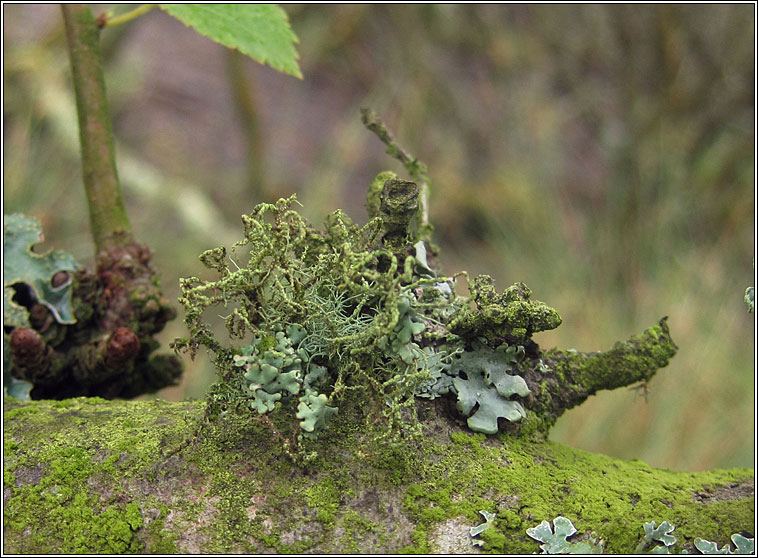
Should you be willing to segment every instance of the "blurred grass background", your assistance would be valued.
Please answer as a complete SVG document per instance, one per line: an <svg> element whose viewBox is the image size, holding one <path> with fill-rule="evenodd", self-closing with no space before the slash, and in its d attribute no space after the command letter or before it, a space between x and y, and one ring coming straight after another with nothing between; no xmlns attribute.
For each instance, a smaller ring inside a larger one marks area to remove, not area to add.
<svg viewBox="0 0 758 558"><path fill-rule="evenodd" d="M241 238L239 215L261 202L296 193L308 218L317 225L337 207L364 223L363 199L370 179L382 169L401 170L360 122L359 107L370 106L381 114L403 145L428 165L432 182L431 214L444 272L490 273L500 289L521 280L563 316L563 326L536 338L542 346L602 351L666 316L680 352L651 382L647 400L632 389L602 392L560 418L551 439L577 447L678 470L755 465L755 316L747 313L742 294L754 282L755 226L755 22L753 5L285 5L299 42L302 82L231 53L158 10L103 33L107 84L118 147L118 164L134 232L152 247L167 297L178 297L178 277L203 274L197 257L203 250ZM56 5L4 5L3 9L4 117L4 212L25 212L43 221L47 245L67 250L90 266L92 257L78 155L78 134L60 11ZM156 394L167 399L201 398L214 375L203 355L188 365L182 384ZM160 337L165 344L186 332L179 318ZM128 6L92 5L95 16L109 8L122 13Z"/></svg>

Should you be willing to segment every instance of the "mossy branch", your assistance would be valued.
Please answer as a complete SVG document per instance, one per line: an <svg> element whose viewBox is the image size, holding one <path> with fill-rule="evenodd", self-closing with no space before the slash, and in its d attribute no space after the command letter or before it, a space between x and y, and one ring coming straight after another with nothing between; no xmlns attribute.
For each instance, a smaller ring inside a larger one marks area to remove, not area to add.
<svg viewBox="0 0 758 558"><path fill-rule="evenodd" d="M61 7L65 24L78 114L82 160L83 178L88 204L90 223L96 253L115 245L125 245L132 242L130 224L123 201L116 167L111 120L107 101L99 39L99 26L88 6L63 4Z"/></svg>
<svg viewBox="0 0 758 558"><path fill-rule="evenodd" d="M267 424L229 415L217 424L199 429L206 407L202 402L114 401L87 398L23 403L8 397L4 406L4 552L38 555L69 553L102 554L258 554L276 552L287 554L461 554L485 551L523 556L539 551L539 543L526 536L526 529L559 515L573 519L578 529L604 540L607 554L632 552L644 535L644 522L665 520L675 526L680 548L693 553L695 536L727 543L731 534L751 529L754 517L754 476L752 468L693 473L654 469L640 461L625 461L545 442L511 439L505 443L466 431L436 411L434 402L422 402L424 436L391 444L377 440L385 425L361 420L358 406L337 415L333 428L317 441L321 451L304 467L289 460ZM484 549L476 547L470 529L479 522L481 508L498 514L483 535Z"/></svg>
<svg viewBox="0 0 758 558"><path fill-rule="evenodd" d="M361 116L363 124L379 138L387 147L387 153L401 162L405 167L412 179L417 183L419 191L419 224L420 238L427 240L431 232L430 228L428 207L429 195L429 181L426 165L417 159L399 144L377 113L368 108L361 108Z"/></svg>
<svg viewBox="0 0 758 558"><path fill-rule="evenodd" d="M662 318L657 324L623 342L616 343L612 349L606 352L594 353L582 353L559 350L552 351L548 357L557 368L565 367L571 381L583 387L591 395L602 389L612 389L650 380L657 370L668 365L670 359L675 355L677 348L670 336L666 318Z"/></svg>
<svg viewBox="0 0 758 558"><path fill-rule="evenodd" d="M526 407L538 412L548 427L565 411L578 405L600 390L617 388L632 385L639 382L648 382L660 368L667 366L677 349L670 335L665 316L655 325L623 342L617 342L609 351L584 353L573 350L551 349L542 354L543 360L547 368L543 371L538 368L527 372L526 381L534 388Z"/></svg>

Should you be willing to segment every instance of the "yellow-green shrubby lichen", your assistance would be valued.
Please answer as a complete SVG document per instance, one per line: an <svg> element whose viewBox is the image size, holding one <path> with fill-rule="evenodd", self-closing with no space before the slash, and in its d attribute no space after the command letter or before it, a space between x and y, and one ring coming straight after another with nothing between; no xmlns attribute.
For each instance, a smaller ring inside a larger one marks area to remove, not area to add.
<svg viewBox="0 0 758 558"><path fill-rule="evenodd" d="M318 446L306 453L300 451L303 440L316 440L340 412L356 404L356 394L361 394L363 420L384 422L383 439L420 433L415 398L452 399L472 430L492 434L502 431L535 439L545 436L559 415L596 391L649 380L658 368L665 366L676 350L663 318L659 324L604 353L542 352L531 336L558 326L562 320L555 310L535 299L527 286L519 282L499 293L488 275L477 276L469 283L470 299L455 294L455 278L438 276L433 265L434 250L428 242L430 228L422 216L425 173L416 161L396 145L392 148L419 183L399 179L393 172L380 173L370 185L367 202L369 222L359 227L339 210L328 216L321 232L309 226L295 209L295 196L258 206L242 217L245 236L228 250L221 246L200 255L203 264L218 274L217 280L181 279L181 303L185 308L189 337L176 340L174 347L194 355L200 347L208 348L219 373L208 393L208 419L216 419L235 412L264 423L290 457L301 462L316 458ZM222 316L230 339L217 339L209 322L210 313Z"/></svg>
<svg viewBox="0 0 758 558"><path fill-rule="evenodd" d="M419 430L414 414L416 396L434 399L450 393L458 396L458 410L468 417L471 429L492 434L498 431L498 417L515 423L528 415L518 400L531 392L517 368L538 367L538 348L530 339L533 333L558 326L560 318L554 310L530 298L532 292L521 283L498 295L489 276L478 277L472 284L476 311L469 300L455 295L452 279L437 276L429 262L429 249L412 224L418 208L416 183L399 180L393 173L381 173L372 184L367 204L372 220L360 228L339 210L327 218L322 232L311 229L294 209L295 197L257 206L249 215L242 215L245 238L233 245L230 254L222 247L207 251L199 259L220 276L214 282L192 277L180 281L190 337L176 341L176 347L195 353L201 345L211 350L219 379L209 392L209 417L218 417L233 412L247 412L251 419L262 417L290 454L300 439L316 439L336 416L360 392L368 395L364 409L367 420L385 420L389 437ZM280 429L267 416L277 409L292 408L294 400L299 430ZM203 313L222 311L231 342L217 340ZM528 358L523 347L526 343L532 348Z"/></svg>

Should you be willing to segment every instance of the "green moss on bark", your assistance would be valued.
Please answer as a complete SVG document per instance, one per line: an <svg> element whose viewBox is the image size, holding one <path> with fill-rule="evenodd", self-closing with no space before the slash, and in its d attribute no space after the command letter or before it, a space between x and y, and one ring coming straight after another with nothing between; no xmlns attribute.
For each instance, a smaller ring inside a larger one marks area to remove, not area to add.
<svg viewBox="0 0 758 558"><path fill-rule="evenodd" d="M335 552L435 552L448 547L450 535L470 544L466 529L479 523L481 508L497 514L493 528L482 535L486 550L510 553L534 553L539 545L527 536L524 529L560 515L570 518L581 534L591 531L605 540L608 552L630 552L642 536L642 523L653 520L673 523L683 548L690 549L694 537L727 541L732 533L751 528L753 515L753 471L745 469L699 473L681 473L654 469L639 461L621 461L548 442L538 443L500 435L493 437L465 432L436 402L419 402L419 415L425 417L424 438L389 444L375 442L379 426L359 422L360 412L349 409L319 441L323 451L305 468L293 465L262 422L220 423L194 438L205 405L197 402L169 403L161 401L109 402L80 399L23 403L5 399L5 552L14 553L90 552L94 553ZM476 551L472 544L460 551Z"/></svg>

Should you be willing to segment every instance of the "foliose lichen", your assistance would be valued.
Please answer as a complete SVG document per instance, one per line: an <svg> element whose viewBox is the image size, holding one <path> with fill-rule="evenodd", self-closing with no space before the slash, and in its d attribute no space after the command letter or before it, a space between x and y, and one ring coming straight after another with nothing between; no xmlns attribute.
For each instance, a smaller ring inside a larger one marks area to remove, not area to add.
<svg viewBox="0 0 758 558"><path fill-rule="evenodd" d="M14 377L11 358L10 336L13 329L31 327L29 310L18 301L26 302L30 306L33 301L45 307L57 324L70 324L76 321L72 308L71 293L73 272L80 267L71 255L56 250L43 254L33 252L32 247L43 240L42 228L37 220L20 214L4 215L3 262L3 352L4 368L3 381L4 393L25 400L29 400L29 394L33 386L30 382Z"/></svg>
<svg viewBox="0 0 758 558"><path fill-rule="evenodd" d="M738 534L732 534L731 540L735 547L733 550L728 543L720 549L716 543L699 538L696 538L694 542L695 547L703 554L755 554L754 538L748 538Z"/></svg>
<svg viewBox="0 0 758 558"><path fill-rule="evenodd" d="M548 521L543 521L536 527L526 529L526 533L532 538L544 544L539 545L544 554L593 554L602 552L602 546L594 544L594 542L571 542L567 539L578 532L570 520L562 516L558 516L553 521L553 529Z"/></svg>
<svg viewBox="0 0 758 558"><path fill-rule="evenodd" d="M483 532L489 530L492 526L496 517L496 513L492 513L485 510L480 510L480 514L485 518L485 522L476 526L470 528L469 531L470 535L472 538L477 536ZM475 546L483 546L484 544L482 540L475 540L471 542Z"/></svg>
<svg viewBox="0 0 758 558"><path fill-rule="evenodd" d="M643 529L645 533L644 538L637 547L636 552L643 552L653 546L651 553L656 554L670 554L669 548L673 546L678 539L671 533L675 530L675 526L666 521L657 526L655 521L651 521L643 523Z"/></svg>

